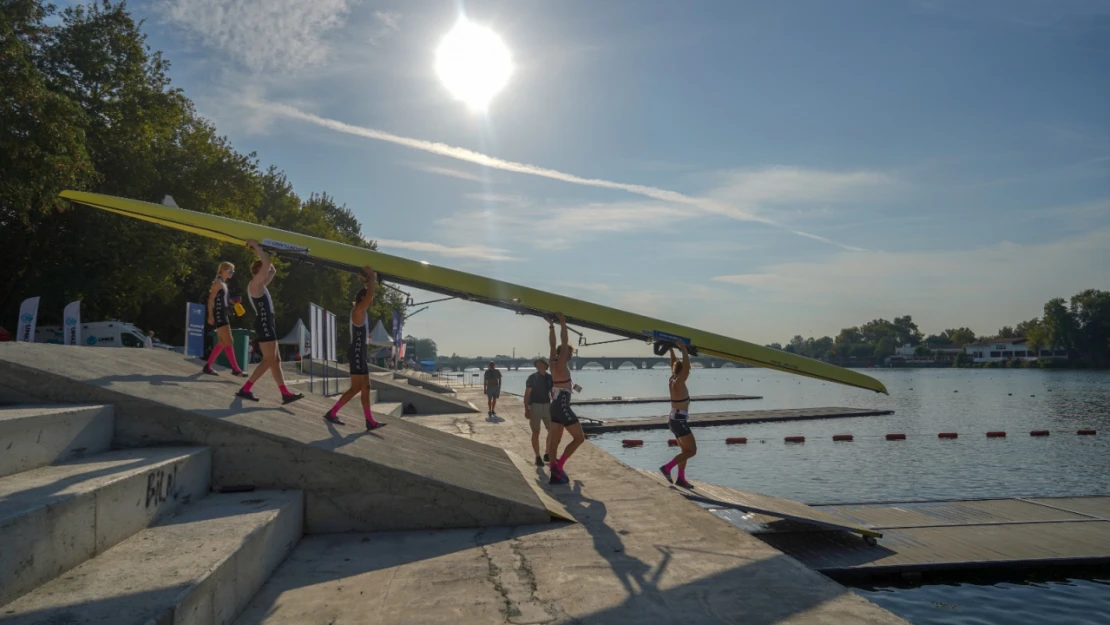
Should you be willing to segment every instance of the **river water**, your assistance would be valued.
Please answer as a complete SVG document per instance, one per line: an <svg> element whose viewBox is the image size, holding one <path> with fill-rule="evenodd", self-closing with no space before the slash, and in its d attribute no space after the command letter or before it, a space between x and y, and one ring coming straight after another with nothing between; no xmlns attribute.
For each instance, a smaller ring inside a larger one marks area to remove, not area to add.
<svg viewBox="0 0 1110 625"><path fill-rule="evenodd" d="M707 412L833 406L894 410L888 416L695 428L700 452L687 468L690 477L731 487L815 503L1110 494L1110 374L1103 372L1044 370L877 369L864 372L885 382L890 396L761 369L695 369L688 384L692 395L731 394L760 395L763 399L725 402L694 402L692 412ZM1035 583L941 584L910 588L859 588L855 591L918 625L948 624L1007 625L1014 623L1077 625L1110 623L1110 580L1073 579ZM574 380L583 387L582 398L666 396L668 371L627 369L575 371ZM672 434L664 430L604 434L590 441L632 466L653 471L676 453L665 444ZM580 407L578 415L602 418L664 415L667 404ZM504 372L503 390L520 394L529 371ZM622 438L644 439L643 448L623 448ZM747 436L749 444L725 446L725 437ZM854 442L831 442L832 434L853 433ZM784 444L783 436L806 435L805 444ZM907 433L907 441L885 441L886 433ZM1007 438L986 439L986 431L1006 430ZM957 440L939 440L937 432L959 432ZM1051 430L1048 438L1029 437L1033 429ZM1096 436L1076 436L1081 427L1099 430Z"/></svg>

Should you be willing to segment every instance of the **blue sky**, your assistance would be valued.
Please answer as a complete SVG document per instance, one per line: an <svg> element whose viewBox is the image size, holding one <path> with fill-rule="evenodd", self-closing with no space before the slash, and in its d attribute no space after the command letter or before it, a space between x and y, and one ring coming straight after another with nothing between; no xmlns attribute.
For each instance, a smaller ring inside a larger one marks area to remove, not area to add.
<svg viewBox="0 0 1110 625"><path fill-rule="evenodd" d="M651 0L476 1L276 0L164 0L132 5L155 46L173 62L172 77L237 148L283 168L301 195L323 190L350 206L384 251L604 303L761 343L828 333L878 317L911 314L926 333L965 324L981 334L1038 315L1045 300L1107 285L1110 255L1110 2L1086 0L901 0L676 2ZM461 12L499 33L513 54L514 74L485 114L471 111L445 91L434 71L434 49ZM443 303L410 319L408 332L436 339L442 354L534 353L546 347L545 324L479 305ZM636 353L642 346L616 344L593 353Z"/></svg>

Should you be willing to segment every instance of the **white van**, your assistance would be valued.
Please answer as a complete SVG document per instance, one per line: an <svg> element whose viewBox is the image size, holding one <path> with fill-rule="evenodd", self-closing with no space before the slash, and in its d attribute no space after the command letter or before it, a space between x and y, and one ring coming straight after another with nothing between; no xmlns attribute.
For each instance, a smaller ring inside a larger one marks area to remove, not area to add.
<svg viewBox="0 0 1110 625"><path fill-rule="evenodd" d="M109 347L146 347L146 336L139 328L129 323L114 320L82 324L81 330L81 344L86 346ZM64 344L63 328L59 326L36 327L35 342Z"/></svg>

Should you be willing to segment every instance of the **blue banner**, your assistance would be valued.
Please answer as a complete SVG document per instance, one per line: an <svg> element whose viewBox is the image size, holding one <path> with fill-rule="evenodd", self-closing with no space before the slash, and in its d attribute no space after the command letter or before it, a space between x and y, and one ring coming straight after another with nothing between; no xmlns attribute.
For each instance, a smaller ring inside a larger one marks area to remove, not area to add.
<svg viewBox="0 0 1110 625"><path fill-rule="evenodd" d="M204 349L204 327L207 309L203 304L187 303L187 310L186 333L184 352L186 357L190 356L203 357Z"/></svg>

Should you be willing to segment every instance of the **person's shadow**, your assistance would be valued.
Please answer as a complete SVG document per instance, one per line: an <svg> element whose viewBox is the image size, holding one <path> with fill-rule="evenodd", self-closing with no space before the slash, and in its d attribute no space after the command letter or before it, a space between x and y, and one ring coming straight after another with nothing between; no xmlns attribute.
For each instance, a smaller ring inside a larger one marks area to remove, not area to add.
<svg viewBox="0 0 1110 625"><path fill-rule="evenodd" d="M658 582L670 559L666 556L655 573L649 576L652 566L626 553L624 544L618 532L606 523L607 509L606 504L601 501L588 498L582 492L582 481L576 480L568 493L559 497L573 518L585 527L592 537L595 549L608 563L626 589L630 596L659 593Z"/></svg>

